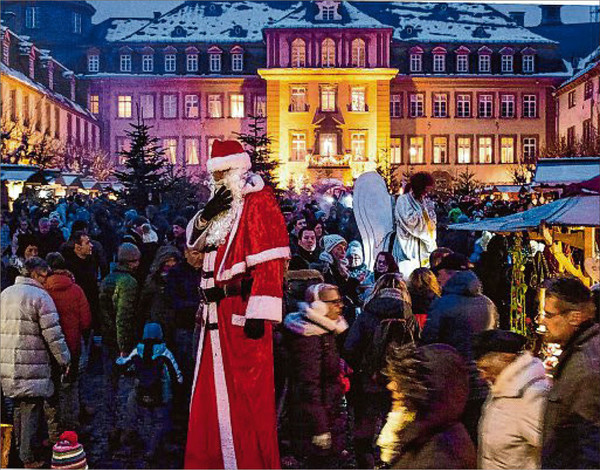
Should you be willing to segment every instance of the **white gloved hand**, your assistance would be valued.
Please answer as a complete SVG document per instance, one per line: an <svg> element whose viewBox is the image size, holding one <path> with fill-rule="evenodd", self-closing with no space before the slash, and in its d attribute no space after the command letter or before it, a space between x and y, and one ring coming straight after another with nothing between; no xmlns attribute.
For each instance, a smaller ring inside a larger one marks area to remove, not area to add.
<svg viewBox="0 0 600 470"><path fill-rule="evenodd" d="M324 450L330 449L332 444L331 432L327 432L319 435L316 435L312 437L312 443L318 447Z"/></svg>

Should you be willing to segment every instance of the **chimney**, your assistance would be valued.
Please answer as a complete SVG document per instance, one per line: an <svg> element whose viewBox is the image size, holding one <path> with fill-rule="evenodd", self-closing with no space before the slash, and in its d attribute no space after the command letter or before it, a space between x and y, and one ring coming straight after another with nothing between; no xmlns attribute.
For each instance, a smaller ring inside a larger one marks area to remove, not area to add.
<svg viewBox="0 0 600 470"><path fill-rule="evenodd" d="M154 11L153 14L154 17L153 20L155 22L160 18L161 14L162 13L158 11Z"/></svg>
<svg viewBox="0 0 600 470"><path fill-rule="evenodd" d="M540 26L551 26L558 25L562 24L561 15L561 11L562 5L540 5L541 11L542 16Z"/></svg>
<svg viewBox="0 0 600 470"><path fill-rule="evenodd" d="M525 12L519 12L513 11L508 13L512 21L516 23L519 26L524 26L525 18Z"/></svg>

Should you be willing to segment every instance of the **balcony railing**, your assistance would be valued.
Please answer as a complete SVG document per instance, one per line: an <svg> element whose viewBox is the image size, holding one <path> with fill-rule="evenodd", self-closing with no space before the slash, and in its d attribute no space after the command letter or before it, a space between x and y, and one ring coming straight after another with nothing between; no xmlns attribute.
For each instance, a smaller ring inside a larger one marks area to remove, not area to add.
<svg viewBox="0 0 600 470"><path fill-rule="evenodd" d="M310 104L306 103L304 104L290 104L288 108L289 113L290 112L309 112L310 108Z"/></svg>
<svg viewBox="0 0 600 470"><path fill-rule="evenodd" d="M365 104L362 106L354 106L354 105L350 103L351 104L347 104L347 111L352 112L368 112L369 110L369 108L367 104Z"/></svg>
<svg viewBox="0 0 600 470"><path fill-rule="evenodd" d="M349 168L351 161L351 154L337 155L321 155L309 154L308 156L309 168Z"/></svg>

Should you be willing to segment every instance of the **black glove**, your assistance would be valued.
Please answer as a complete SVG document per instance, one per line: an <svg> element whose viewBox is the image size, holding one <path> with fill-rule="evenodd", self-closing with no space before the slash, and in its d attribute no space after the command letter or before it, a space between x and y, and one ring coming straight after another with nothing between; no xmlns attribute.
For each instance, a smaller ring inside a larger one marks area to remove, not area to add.
<svg viewBox="0 0 600 470"><path fill-rule="evenodd" d="M202 213L202 219L207 222L211 220L216 216L222 212L229 209L231 205L232 200L232 196L230 191L223 186L218 189L214 195L207 203Z"/></svg>
<svg viewBox="0 0 600 470"><path fill-rule="evenodd" d="M264 325L264 320L260 319L246 319L244 327L244 332L246 336L250 339L256 340L262 338L264 335L265 330Z"/></svg>

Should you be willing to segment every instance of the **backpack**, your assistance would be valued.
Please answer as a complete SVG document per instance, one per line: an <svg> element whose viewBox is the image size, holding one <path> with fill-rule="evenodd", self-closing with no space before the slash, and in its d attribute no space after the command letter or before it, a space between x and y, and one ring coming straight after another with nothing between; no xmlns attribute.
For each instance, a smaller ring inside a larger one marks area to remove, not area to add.
<svg viewBox="0 0 600 470"><path fill-rule="evenodd" d="M160 356L155 358L149 357L141 357L137 356L136 361L137 382L136 391L137 401L139 405L146 407L156 407L164 404L163 391L163 378L165 362L164 357ZM152 349L153 345L151 342L145 343L145 348L150 348L150 355L152 355ZM144 356L146 355L146 351L144 351Z"/></svg>
<svg viewBox="0 0 600 470"><path fill-rule="evenodd" d="M414 342L415 321L412 317L408 320L403 318L387 318L380 321L375 330L372 338L363 356L362 371L375 382L384 385L382 370L385 368L388 351L392 344L399 346Z"/></svg>

